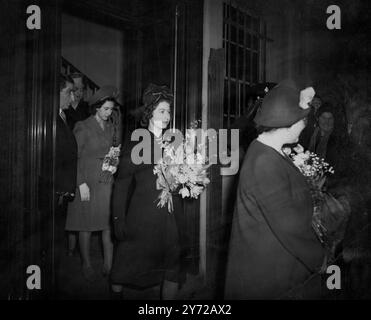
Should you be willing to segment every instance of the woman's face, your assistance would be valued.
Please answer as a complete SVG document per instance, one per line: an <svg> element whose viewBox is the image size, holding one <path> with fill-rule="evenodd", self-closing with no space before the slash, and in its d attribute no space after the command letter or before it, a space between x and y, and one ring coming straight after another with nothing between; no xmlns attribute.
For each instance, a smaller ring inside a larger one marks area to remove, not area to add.
<svg viewBox="0 0 371 320"><path fill-rule="evenodd" d="M106 101L101 107L96 109L97 111L97 113L96 113L99 118L105 121L111 116L113 108L114 108L114 102L112 101Z"/></svg>
<svg viewBox="0 0 371 320"><path fill-rule="evenodd" d="M154 110L152 114L152 118L150 119L150 123L155 127L159 129L166 129L170 122L171 116L171 111L169 102L165 101L161 101Z"/></svg>
<svg viewBox="0 0 371 320"><path fill-rule="evenodd" d="M331 133L334 127L334 117L332 113L330 112L324 112L319 116L318 120L318 124L321 131L325 133Z"/></svg>

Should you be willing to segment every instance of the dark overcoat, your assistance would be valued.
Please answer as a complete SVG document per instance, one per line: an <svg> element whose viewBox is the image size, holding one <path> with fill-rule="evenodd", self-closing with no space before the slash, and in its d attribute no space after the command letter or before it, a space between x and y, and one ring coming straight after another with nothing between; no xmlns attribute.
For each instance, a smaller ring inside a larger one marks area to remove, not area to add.
<svg viewBox="0 0 371 320"><path fill-rule="evenodd" d="M55 164L55 191L58 192L63 193L67 192L71 193L75 193L76 186L76 182L77 152L77 145L75 137L71 130L65 121L58 114L56 122L56 141Z"/></svg>
<svg viewBox="0 0 371 320"><path fill-rule="evenodd" d="M226 299L267 299L286 298L290 296L289 291L300 285L310 276L312 272L321 266L323 259L323 250L311 226L311 221L313 209L311 195L305 178L289 159L283 156L274 149L254 140L251 144L245 157L241 171L232 226L227 267L225 294ZM321 289L319 281L311 285L311 289L307 292L301 292L299 298L315 298Z"/></svg>
<svg viewBox="0 0 371 320"><path fill-rule="evenodd" d="M134 164L130 155L137 142L131 142L127 145L121 158L117 177L113 186L112 209L114 231L117 241L114 248L114 256L111 277L112 282L138 288L150 287L159 284L164 280L179 282L180 268L179 264L180 252L179 235L174 213L169 213L167 207L161 208L157 207L160 190L156 189L156 177L153 172L154 166L154 148L158 146L154 139L153 134L148 131L151 137L151 163ZM178 196L174 196L174 212L182 211L182 201Z"/></svg>
<svg viewBox="0 0 371 320"><path fill-rule="evenodd" d="M75 135L78 146L77 181L76 196L73 202L69 203L66 225L66 230L73 231L98 231L110 229L110 203L112 183L102 183L102 166L104 157L108 153L113 142L113 128L108 121L104 131L99 125L94 116L92 116L83 121L77 122L73 131ZM82 202L79 187L83 182L88 185L90 192L90 201L86 201Z"/></svg>

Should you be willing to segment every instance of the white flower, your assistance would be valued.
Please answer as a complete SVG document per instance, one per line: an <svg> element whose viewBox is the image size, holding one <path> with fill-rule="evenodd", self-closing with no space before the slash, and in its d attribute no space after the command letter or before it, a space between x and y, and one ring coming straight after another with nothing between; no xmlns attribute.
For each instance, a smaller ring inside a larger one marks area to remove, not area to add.
<svg viewBox="0 0 371 320"><path fill-rule="evenodd" d="M103 162L102 169L104 171L110 170L109 169L109 164L107 162Z"/></svg>
<svg viewBox="0 0 371 320"><path fill-rule="evenodd" d="M203 187L201 186L193 186L190 191L191 195L192 198L196 198L197 199L199 195L200 195L203 190Z"/></svg>
<svg viewBox="0 0 371 320"><path fill-rule="evenodd" d="M291 154L291 148L289 147L284 147L283 149L282 147L282 152L288 156Z"/></svg>
<svg viewBox="0 0 371 320"><path fill-rule="evenodd" d="M180 174L178 177L179 183L183 184L187 182L187 177L184 175Z"/></svg>
<svg viewBox="0 0 371 320"><path fill-rule="evenodd" d="M299 153L303 153L304 152L304 148L299 144L298 144L293 148L295 152L299 154Z"/></svg>
<svg viewBox="0 0 371 320"><path fill-rule="evenodd" d="M299 106L303 109L308 109L309 107L309 103L313 98L315 94L315 92L313 88L312 87L308 87L300 92L300 99Z"/></svg>
<svg viewBox="0 0 371 320"><path fill-rule="evenodd" d="M188 188L184 187L183 188L179 190L179 194L183 195L182 196L182 198L188 197L190 196L190 192L189 192Z"/></svg>

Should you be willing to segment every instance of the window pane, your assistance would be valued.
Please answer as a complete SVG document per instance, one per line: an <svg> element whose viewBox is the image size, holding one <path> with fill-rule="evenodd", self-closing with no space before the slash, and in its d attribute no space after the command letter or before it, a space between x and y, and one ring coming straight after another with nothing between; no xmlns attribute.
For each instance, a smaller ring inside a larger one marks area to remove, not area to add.
<svg viewBox="0 0 371 320"><path fill-rule="evenodd" d="M252 19L251 16L247 15L246 18L246 27L249 29L251 29L251 23Z"/></svg>
<svg viewBox="0 0 371 320"><path fill-rule="evenodd" d="M258 81L258 55L257 53L253 53L253 57L252 64L253 62L252 69L252 75L253 77L252 81L255 83L259 82Z"/></svg>
<svg viewBox="0 0 371 320"><path fill-rule="evenodd" d="M237 40L237 28L235 26L231 25L230 28L231 28L230 41L235 42L236 44Z"/></svg>
<svg viewBox="0 0 371 320"><path fill-rule="evenodd" d="M244 67L243 65L244 59L243 55L244 51L242 47L238 47L238 79L242 80L243 79Z"/></svg>
<svg viewBox="0 0 371 320"><path fill-rule="evenodd" d="M231 44L230 47L230 58L231 56L230 63L230 73L232 78L236 78L236 61L237 59L236 54L237 54L236 50L236 46L233 44Z"/></svg>
<svg viewBox="0 0 371 320"><path fill-rule="evenodd" d="M247 48L251 48L251 35L250 33L246 33L246 46Z"/></svg>
<svg viewBox="0 0 371 320"><path fill-rule="evenodd" d="M244 14L240 11L239 10L238 19L238 24L242 27L244 27Z"/></svg>
<svg viewBox="0 0 371 320"><path fill-rule="evenodd" d="M252 19L253 27L252 25L253 30L259 33L260 31L259 19L255 18Z"/></svg>
<svg viewBox="0 0 371 320"><path fill-rule="evenodd" d="M224 102L223 104L224 114L228 114L229 110L228 95L228 82L226 79L224 82Z"/></svg>
<svg viewBox="0 0 371 320"><path fill-rule="evenodd" d="M230 16L232 21L235 22L237 21L237 11L234 7L230 6Z"/></svg>
<svg viewBox="0 0 371 320"><path fill-rule="evenodd" d="M257 36L253 36L252 38L253 42L253 48L254 50L258 50L258 48L259 40Z"/></svg>
<svg viewBox="0 0 371 320"><path fill-rule="evenodd" d="M239 86L239 110L238 115L241 115L243 111L244 99L243 100L244 90L244 85L240 83Z"/></svg>
<svg viewBox="0 0 371 320"><path fill-rule="evenodd" d="M244 31L243 29L239 29L238 32L238 43L243 46L244 44Z"/></svg>
<svg viewBox="0 0 371 320"><path fill-rule="evenodd" d="M250 74L250 64L251 60L250 55L250 51L248 50L246 50L245 55L245 77L246 81L251 81Z"/></svg>
<svg viewBox="0 0 371 320"><path fill-rule="evenodd" d="M237 103L236 96L236 85L234 81L231 81L230 86L231 91L230 94L230 102L229 106L230 114L233 115L235 114L236 110L236 101Z"/></svg>
<svg viewBox="0 0 371 320"><path fill-rule="evenodd" d="M226 46L225 50L226 54L226 75L228 78L230 73L229 70L229 65L230 49L228 43L229 42L226 42Z"/></svg>

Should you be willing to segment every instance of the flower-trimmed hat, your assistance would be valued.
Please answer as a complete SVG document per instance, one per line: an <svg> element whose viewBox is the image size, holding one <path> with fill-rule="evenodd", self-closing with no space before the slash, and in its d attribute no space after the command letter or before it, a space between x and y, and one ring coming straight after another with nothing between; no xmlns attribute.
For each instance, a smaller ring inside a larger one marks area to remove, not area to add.
<svg viewBox="0 0 371 320"><path fill-rule="evenodd" d="M142 98L143 105L142 105L137 108L136 108L130 112L134 117L139 118L141 117L145 109L150 106L154 105L160 101L161 100L166 100L172 102L174 98L173 94L169 88L165 85L161 86L151 83L150 83L146 89L144 90Z"/></svg>
<svg viewBox="0 0 371 320"><path fill-rule="evenodd" d="M116 87L112 86L103 86L92 95L87 101L90 106L91 106L103 100L108 98L112 98L116 100L118 96L118 91Z"/></svg>
<svg viewBox="0 0 371 320"><path fill-rule="evenodd" d="M298 90L293 82L289 81L286 81L279 84L272 89L268 93L264 98L261 107L257 113L254 120L257 125L274 128L288 127L307 116L310 112L310 108L309 104L315 95L315 91L311 86L301 91Z"/></svg>

